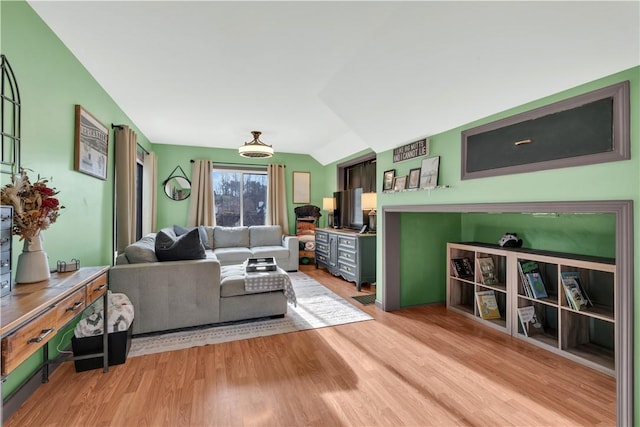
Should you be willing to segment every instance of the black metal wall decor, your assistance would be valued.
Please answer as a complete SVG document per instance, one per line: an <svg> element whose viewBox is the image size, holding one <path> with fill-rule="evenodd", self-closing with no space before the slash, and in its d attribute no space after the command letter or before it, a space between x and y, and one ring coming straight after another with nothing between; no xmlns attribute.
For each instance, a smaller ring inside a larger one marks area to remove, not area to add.
<svg viewBox="0 0 640 427"><path fill-rule="evenodd" d="M1 141L0 166L0 173L10 174L11 175L17 173L20 168L21 138L21 105L19 89L14 73L5 55L0 55L1 61L0 92L0 137Z"/></svg>

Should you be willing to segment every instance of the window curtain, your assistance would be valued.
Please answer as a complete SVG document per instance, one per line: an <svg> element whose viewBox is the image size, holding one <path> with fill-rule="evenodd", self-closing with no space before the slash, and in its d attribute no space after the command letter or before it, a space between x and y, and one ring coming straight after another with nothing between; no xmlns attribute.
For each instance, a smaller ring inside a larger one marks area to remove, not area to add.
<svg viewBox="0 0 640 427"><path fill-rule="evenodd" d="M191 186L190 200L187 226L196 226L200 225L215 226L213 191L212 178L212 163L207 160L194 160L192 164L192 171L191 175L192 179Z"/></svg>
<svg viewBox="0 0 640 427"><path fill-rule="evenodd" d="M118 253L123 253L125 248L136 240L136 175L137 153L137 138L136 133L127 126L121 125L115 129L115 194L116 216L116 249Z"/></svg>
<svg viewBox="0 0 640 427"><path fill-rule="evenodd" d="M152 152L144 152L143 169L143 208L142 231L143 236L156 231L157 227L156 220L157 190L158 186L157 181L157 156Z"/></svg>
<svg viewBox="0 0 640 427"><path fill-rule="evenodd" d="M288 214L286 196L285 165L271 164L267 166L268 184L269 182L266 222L269 225L280 225L284 234L289 234Z"/></svg>

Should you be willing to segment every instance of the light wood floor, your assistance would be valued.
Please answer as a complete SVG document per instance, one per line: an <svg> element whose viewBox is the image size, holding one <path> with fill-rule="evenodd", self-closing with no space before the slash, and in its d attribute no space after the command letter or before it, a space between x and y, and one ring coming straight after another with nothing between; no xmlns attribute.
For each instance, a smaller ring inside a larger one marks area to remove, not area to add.
<svg viewBox="0 0 640 427"><path fill-rule="evenodd" d="M12 417L5 426L229 426L250 425L273 426L446 426L457 425L480 426L517 425L522 426L615 425L615 379L485 327L436 305L385 313L371 305L363 306L347 297L357 294L354 286L323 271L304 266L304 271L373 316L375 320L146 356L129 358L125 365L113 366L106 375L100 369L76 374L72 362L65 362ZM371 288L363 287L363 293L371 292Z"/></svg>

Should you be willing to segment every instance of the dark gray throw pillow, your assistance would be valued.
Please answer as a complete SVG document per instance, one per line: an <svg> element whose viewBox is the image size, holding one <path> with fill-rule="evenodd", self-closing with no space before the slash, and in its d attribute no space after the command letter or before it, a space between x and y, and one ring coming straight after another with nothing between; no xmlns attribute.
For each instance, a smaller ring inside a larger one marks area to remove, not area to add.
<svg viewBox="0 0 640 427"><path fill-rule="evenodd" d="M195 228L179 236L170 228L166 228L157 233L155 241L155 248L156 256L159 261L174 261L183 260L204 259L206 256L200 237L199 230Z"/></svg>
<svg viewBox="0 0 640 427"><path fill-rule="evenodd" d="M197 228L199 232L201 241L205 250L208 246L208 238L207 233L205 227L201 225L197 227ZM178 225L174 225L173 228L174 233L175 232L176 236L180 236L190 231L191 229Z"/></svg>

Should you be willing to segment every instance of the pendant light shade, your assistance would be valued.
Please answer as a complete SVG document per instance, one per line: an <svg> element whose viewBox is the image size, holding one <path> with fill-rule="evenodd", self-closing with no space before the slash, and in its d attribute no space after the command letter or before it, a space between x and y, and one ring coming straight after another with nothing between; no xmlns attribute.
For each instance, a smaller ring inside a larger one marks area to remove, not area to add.
<svg viewBox="0 0 640 427"><path fill-rule="evenodd" d="M240 156L244 157L253 158L267 158L272 157L274 151L271 145L265 144L259 140L259 136L261 135L261 131L251 131L254 138L252 142L246 142L238 149Z"/></svg>

